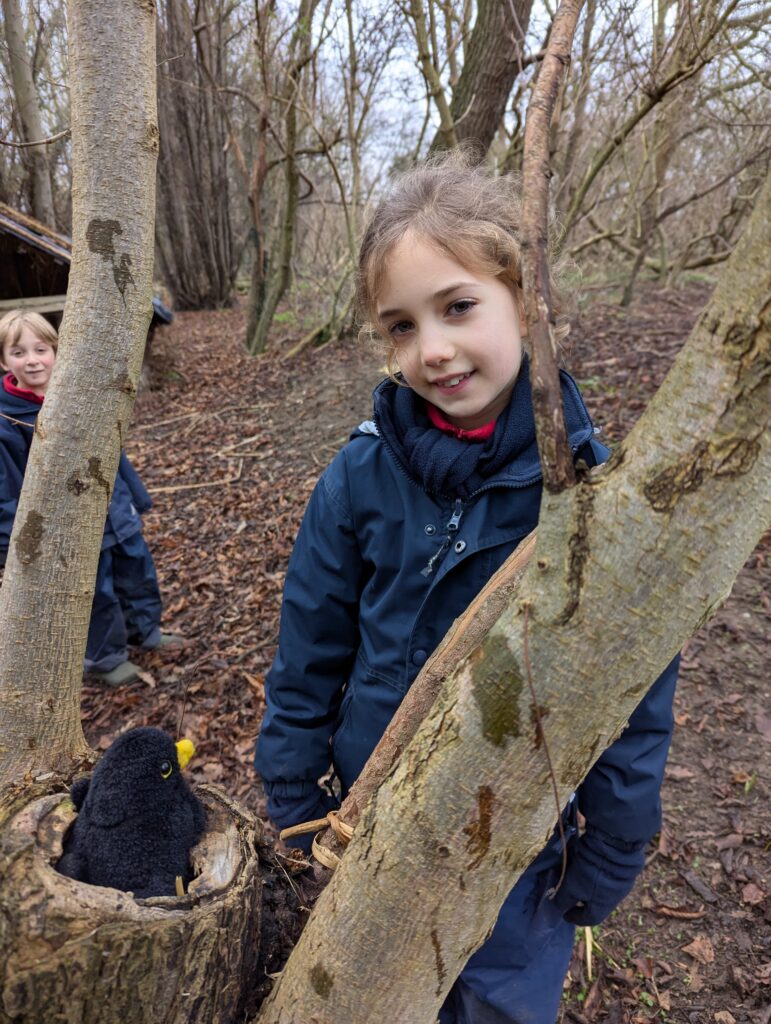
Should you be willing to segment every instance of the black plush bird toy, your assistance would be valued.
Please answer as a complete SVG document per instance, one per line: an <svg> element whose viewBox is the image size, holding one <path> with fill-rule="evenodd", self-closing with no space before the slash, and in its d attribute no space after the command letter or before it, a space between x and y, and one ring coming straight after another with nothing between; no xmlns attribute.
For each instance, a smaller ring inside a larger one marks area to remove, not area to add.
<svg viewBox="0 0 771 1024"><path fill-rule="evenodd" d="M191 741L184 739L176 743L160 729L144 727L129 730L115 740L97 764L90 778L76 781L71 788L71 796L79 813L64 842L64 852L57 865L58 872L79 881L133 892L135 897L176 895L178 876L186 887L192 876L189 858L190 851L202 836L206 822L204 808L183 777L181 772L195 751Z"/></svg>

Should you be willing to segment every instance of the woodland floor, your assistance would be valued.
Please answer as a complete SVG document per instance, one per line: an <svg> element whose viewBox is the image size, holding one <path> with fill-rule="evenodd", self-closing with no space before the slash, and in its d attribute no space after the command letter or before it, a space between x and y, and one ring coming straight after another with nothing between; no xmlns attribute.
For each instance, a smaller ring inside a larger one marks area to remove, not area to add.
<svg viewBox="0 0 771 1024"><path fill-rule="evenodd" d="M196 743L193 780L216 782L262 815L264 807L250 764L263 705L263 678L273 655L284 569L307 497L320 472L357 423L369 416L371 387L381 377L382 357L353 342L337 343L282 363L277 352L255 361L242 352L243 311L181 314L153 340L148 384L138 401L128 449L156 504L146 518L146 533L157 563L165 601L165 626L184 633L192 642L186 651L136 655L144 671L140 682L111 692L86 682L83 716L88 739L101 749L128 726L154 724L175 732L184 709L183 733ZM665 824L637 889L605 924L594 929L590 974L585 934L578 937L560 1022L619 1024L655 1021L695 1024L768 1024L771 1020L771 709L765 641L770 610L768 539L747 562L725 607L686 645L676 709L677 727L664 789ZM580 382L595 420L612 441L625 435L664 376L708 293L703 288L682 292L643 291L629 313L598 301L582 314L571 335L567 364Z"/></svg>

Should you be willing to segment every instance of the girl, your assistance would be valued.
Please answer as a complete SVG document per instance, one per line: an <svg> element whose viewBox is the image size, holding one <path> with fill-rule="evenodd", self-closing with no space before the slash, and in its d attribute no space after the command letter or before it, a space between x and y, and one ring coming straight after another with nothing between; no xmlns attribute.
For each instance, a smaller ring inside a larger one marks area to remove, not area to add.
<svg viewBox="0 0 771 1024"><path fill-rule="evenodd" d="M138 678L138 668L128 660L127 643L148 649L182 644L182 638L160 631L161 601L153 559L141 532L141 515L151 507L151 499L123 451L107 515L98 568L86 652L85 669L112 687L126 684ZM0 367L7 371L0 384L0 565L4 567L36 419L49 385L58 346L57 332L40 314L15 310L0 319Z"/></svg>
<svg viewBox="0 0 771 1024"><path fill-rule="evenodd" d="M286 575L278 653L266 681L267 709L257 747L256 766L264 781L270 815L280 828L325 815L332 802L317 783L333 767L345 796L415 677L453 622L537 522L541 488L527 361L521 344L525 328L521 293L518 201L509 178L493 178L453 156L407 173L376 210L363 239L359 261L358 302L363 317L388 346L391 375L374 392L374 419L362 424L322 476L310 500ZM643 699L624 733L599 759L564 813L570 865L554 900L545 895L560 873L561 849L557 833L508 895L491 937L471 958L441 1009L440 1024L554 1024L577 925L602 921L630 889L644 861L644 846L660 825L659 792L670 738L676 667L674 662ZM566 424L575 457L593 465L606 459L574 380L561 373ZM577 809L587 819L584 833L577 836Z"/></svg>

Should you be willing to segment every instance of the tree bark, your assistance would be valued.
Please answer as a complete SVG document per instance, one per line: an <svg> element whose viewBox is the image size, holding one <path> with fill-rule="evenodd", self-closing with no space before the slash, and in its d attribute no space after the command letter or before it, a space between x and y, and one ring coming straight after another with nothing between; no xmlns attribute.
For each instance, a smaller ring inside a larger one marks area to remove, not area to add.
<svg viewBox="0 0 771 1024"><path fill-rule="evenodd" d="M563 0L553 19L546 51L528 108L524 141L522 239L523 256L522 283L528 327L528 340L532 361L531 372L534 416L545 490L556 493L574 484L575 472L564 420L558 365L550 282L548 239L548 209L550 170L549 134L556 100L565 67L569 64L572 42L581 7L581 0Z"/></svg>
<svg viewBox="0 0 771 1024"><path fill-rule="evenodd" d="M21 142L40 142L44 135L31 63L26 42L22 13L18 0L2 0L8 55L15 99L22 135ZM56 228L50 169L45 145L23 149L23 160L29 173L31 213L49 228Z"/></svg>
<svg viewBox="0 0 771 1024"><path fill-rule="evenodd" d="M154 6L144 0L72 0L69 7L73 180L73 256L58 355L44 405L38 417L0 596L0 786L29 771L64 770L87 751L80 724L80 692L84 653L99 551L119 457L135 398L151 309L154 191L158 135L155 112L155 57Z"/></svg>
<svg viewBox="0 0 771 1024"><path fill-rule="evenodd" d="M768 524L771 501L770 369L771 307L766 229L771 209L771 187L768 183L719 285L657 395L611 462L561 494L544 493L536 552L519 593L478 648L457 666L421 728L364 812L354 837L259 1018L260 1024L387 1020L434 1021L441 1002L471 953L484 941L510 888L550 835L557 815L546 758L532 712L538 706L561 803L565 802L604 748L619 734L641 697L686 640L725 599L743 562ZM525 608L529 657L524 656Z"/></svg>
<svg viewBox="0 0 771 1024"><path fill-rule="evenodd" d="M0 1023L31 1024L55 1020L64 1024L162 1024L200 1024L242 1020L254 1007L259 985L258 961L262 894L256 845L260 837L259 824L211 786L197 790L208 812L207 834L192 856L202 870L183 897L163 897L137 901L125 892L76 882L55 871L65 830L75 816L71 801L61 794L40 798L4 825L0 837L0 914L4 924L0 938Z"/></svg>
<svg viewBox="0 0 771 1024"><path fill-rule="evenodd" d="M477 145L480 159L484 157L493 140L502 120L508 99L520 69L533 0L478 0L476 21L467 45L462 70L453 91L449 112L449 121L455 141L443 125L437 132L431 144L431 152L438 152L458 143L471 142Z"/></svg>

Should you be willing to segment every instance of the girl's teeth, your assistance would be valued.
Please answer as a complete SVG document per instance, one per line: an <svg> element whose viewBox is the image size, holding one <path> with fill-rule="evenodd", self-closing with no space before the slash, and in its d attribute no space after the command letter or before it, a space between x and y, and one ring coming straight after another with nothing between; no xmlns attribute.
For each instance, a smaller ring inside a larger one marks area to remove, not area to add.
<svg viewBox="0 0 771 1024"><path fill-rule="evenodd" d="M443 387L452 387L456 386L464 379L469 375L465 374L444 382Z"/></svg>

